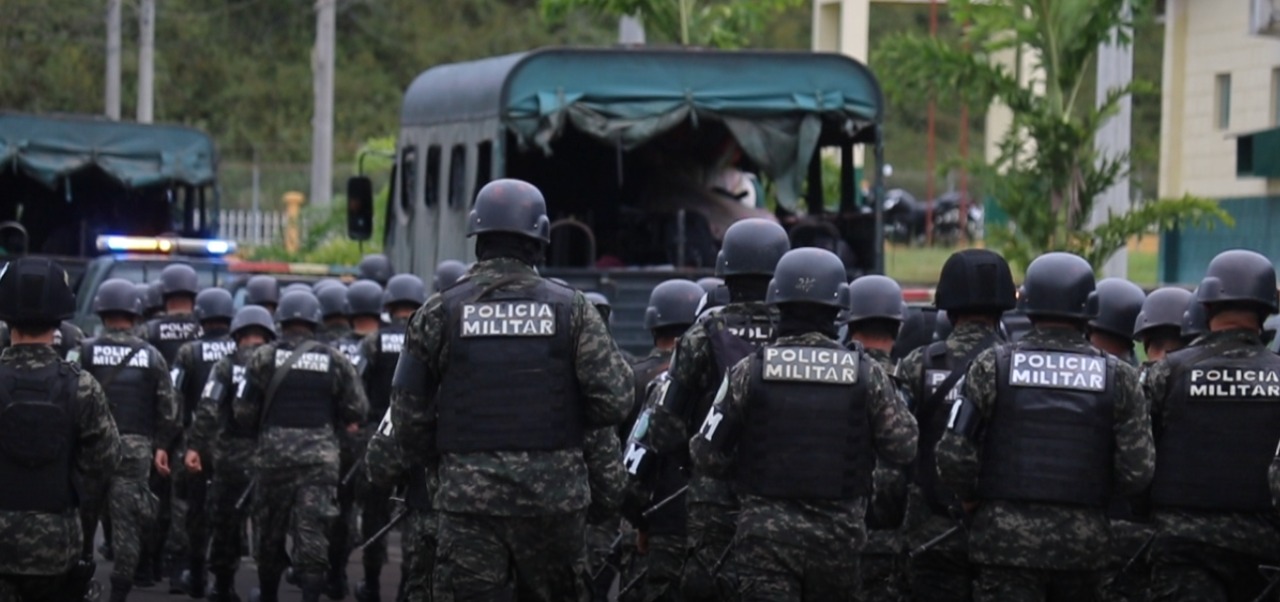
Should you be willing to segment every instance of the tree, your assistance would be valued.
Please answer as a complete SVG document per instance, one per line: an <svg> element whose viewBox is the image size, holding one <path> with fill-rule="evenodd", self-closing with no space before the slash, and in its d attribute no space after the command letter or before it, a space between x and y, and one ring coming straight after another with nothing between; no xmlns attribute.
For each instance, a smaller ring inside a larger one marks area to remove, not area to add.
<svg viewBox="0 0 1280 602"><path fill-rule="evenodd" d="M961 102L971 107L986 107L996 100L1013 110L1013 125L999 142L999 154L993 162L973 161L964 166L982 181L985 190L1010 217L1008 226L988 228L988 240L1013 264L1024 267L1041 253L1057 249L1077 253L1098 268L1131 238L1181 223L1211 226L1218 222L1230 224L1230 217L1211 200L1191 197L1162 200L1132 199L1130 210L1090 229L1086 226L1095 197L1112 186L1128 170L1127 156L1100 156L1094 145L1094 135L1118 109L1122 97L1151 94L1155 88L1141 79L1111 91L1100 107L1080 96L1099 44L1116 34L1123 45L1131 42L1125 31L1149 12L1151 0L951 0L948 7L957 21L967 26L959 40L946 40L915 34L893 36L879 48L885 68L880 78L890 96L897 99L930 96ZM996 59L1000 53L1020 52L1039 61L1028 82ZM1119 17L1126 2L1132 7L1133 20Z"/></svg>
<svg viewBox="0 0 1280 602"><path fill-rule="evenodd" d="M613 17L627 15L638 16L646 27L646 33L678 44L724 48L740 48L750 45L770 20L788 9L802 4L805 0L540 0L540 8L544 19L551 23L558 23L577 10L585 9Z"/></svg>

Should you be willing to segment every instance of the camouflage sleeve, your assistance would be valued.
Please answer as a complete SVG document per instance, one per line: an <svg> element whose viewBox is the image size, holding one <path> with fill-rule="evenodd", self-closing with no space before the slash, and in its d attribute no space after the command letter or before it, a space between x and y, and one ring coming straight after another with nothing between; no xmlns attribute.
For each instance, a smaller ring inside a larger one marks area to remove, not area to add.
<svg viewBox="0 0 1280 602"><path fill-rule="evenodd" d="M1168 381L1170 374L1170 365L1168 361L1159 361L1147 367L1141 376L1141 388L1147 403L1148 410L1152 418L1153 431L1159 430L1168 388Z"/></svg>
<svg viewBox="0 0 1280 602"><path fill-rule="evenodd" d="M1140 388L1136 369L1124 363L1116 362L1115 435L1114 470L1116 492L1121 495L1134 494L1146 488L1154 475L1155 452L1151 426L1151 418L1147 401Z"/></svg>
<svg viewBox="0 0 1280 602"><path fill-rule="evenodd" d="M948 428L943 433L935 449L939 479L962 500L972 500L976 494L977 479L980 469L980 457L978 444L975 439L980 439L980 434L972 439L965 435ZM996 356L994 350L988 349L980 354L974 361L962 381L962 396L953 404L952 418L958 415L960 404L971 404L976 417L987 420L994 405L996 386Z"/></svg>
<svg viewBox="0 0 1280 602"><path fill-rule="evenodd" d="M392 488L400 483L407 471L407 466L394 438L394 429L388 412L383 417L370 441L365 453L365 468L369 481L374 485L381 488Z"/></svg>
<svg viewBox="0 0 1280 602"><path fill-rule="evenodd" d="M925 393L922 389L924 368L923 363L923 353L927 346L913 350L905 357L900 360L895 368L894 375L900 382L904 384L917 404L925 400Z"/></svg>
<svg viewBox="0 0 1280 602"><path fill-rule="evenodd" d="M744 418L744 406L748 391L755 356L748 356L733 367L719 388L712 406L699 430L688 443L689 451L693 464L706 474L715 477L725 478L731 476Z"/></svg>
<svg viewBox="0 0 1280 602"><path fill-rule="evenodd" d="M111 474L115 469L120 459L121 446L120 437L105 393L96 380L88 372L80 372L78 379L78 417L79 434L77 444L77 469L81 474L98 476Z"/></svg>
<svg viewBox="0 0 1280 602"><path fill-rule="evenodd" d="M622 422L631 408L634 394L634 378L632 369L622 356L604 321L581 293L576 293L572 318L576 335L575 368L581 394L586 402L586 422L591 427L613 426Z"/></svg>
<svg viewBox="0 0 1280 602"><path fill-rule="evenodd" d="M589 430L585 435L583 442L583 455L587 469L591 500L589 512L595 522L617 514L627 485L627 475L620 461L620 445L615 429L606 427Z"/></svg>
<svg viewBox="0 0 1280 602"><path fill-rule="evenodd" d="M206 456L210 451L219 429L219 409L225 396L235 394L231 387L231 358L223 358L217 362L210 372L208 380L202 388L201 398L196 408L192 424L188 432L188 447Z"/></svg>
<svg viewBox="0 0 1280 602"><path fill-rule="evenodd" d="M263 345L254 351L245 366L245 380L236 392L232 407L233 417L237 424L258 431L262 408L263 396L274 371L274 345Z"/></svg>
<svg viewBox="0 0 1280 602"><path fill-rule="evenodd" d="M695 324L680 338L669 367L670 382L666 388L666 394L659 400L654 411L645 443L661 454L671 454L682 458L688 448L689 418L686 413L691 412L697 403L696 395L705 388L701 381L708 372L704 365L708 359L703 350L709 347L705 329L701 324Z"/></svg>
<svg viewBox="0 0 1280 602"><path fill-rule="evenodd" d="M917 421L905 405L897 391L895 383L879 364L863 354L862 359L869 362L867 390L868 394L868 412L877 455L886 462L896 465L905 465L914 459L917 451L918 431Z"/></svg>
<svg viewBox="0 0 1280 602"><path fill-rule="evenodd" d="M180 347L169 370L170 377L174 390L175 403L181 419L181 412L187 407L191 400L186 399L187 384L186 379L194 377L194 354L196 342L187 342Z"/></svg>
<svg viewBox="0 0 1280 602"><path fill-rule="evenodd" d="M410 390L393 385L390 403L391 422L395 425L393 436L406 462L411 465L420 464L428 466L436 447L436 428L437 424L436 395L442 372L440 361L444 351L444 342L443 338L445 317L440 294L435 294L410 318L399 362L411 361L423 367L426 386L420 390Z"/></svg>
<svg viewBox="0 0 1280 602"><path fill-rule="evenodd" d="M161 355L154 347L149 347L150 352L154 358L153 363L156 380L156 412L155 421L157 437L157 447L167 448L174 444L182 433L182 424L180 420L176 396L168 364Z"/></svg>
<svg viewBox="0 0 1280 602"><path fill-rule="evenodd" d="M356 424L363 424L369 410L369 406L364 386L354 366L343 353L335 349L330 349L329 353L334 371L334 395L339 401L336 417L341 425Z"/></svg>
<svg viewBox="0 0 1280 602"><path fill-rule="evenodd" d="M365 387L366 393L371 389L371 383L370 379L377 373L377 366L380 361L380 355L377 351L378 343L378 333L374 332L362 338L359 345L359 351L364 367L363 371L360 375L362 383ZM372 416L368 417L370 421L379 419L381 417Z"/></svg>

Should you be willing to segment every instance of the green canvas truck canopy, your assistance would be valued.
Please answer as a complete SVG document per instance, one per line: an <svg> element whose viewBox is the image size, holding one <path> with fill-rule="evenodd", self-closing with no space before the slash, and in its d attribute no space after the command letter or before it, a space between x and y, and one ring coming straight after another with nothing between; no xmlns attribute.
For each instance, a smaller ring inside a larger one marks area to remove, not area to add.
<svg viewBox="0 0 1280 602"><path fill-rule="evenodd" d="M12 167L52 188L58 179L93 165L128 187L143 187L160 184L173 183L201 186L214 183L216 173L216 157L214 143L208 135L198 130L180 126L144 124L111 121L85 116L44 116L0 112L0 169Z"/></svg>
<svg viewBox="0 0 1280 602"><path fill-rule="evenodd" d="M779 199L790 206L798 196L807 165L819 143L875 143L884 105L880 86L868 68L847 56L831 53L632 48L552 48L434 67L420 74L407 89L401 116L402 127L436 127L498 119L522 148L535 147L550 155L551 145L567 126L628 151L687 121L718 120L726 126L748 157L779 185Z"/></svg>

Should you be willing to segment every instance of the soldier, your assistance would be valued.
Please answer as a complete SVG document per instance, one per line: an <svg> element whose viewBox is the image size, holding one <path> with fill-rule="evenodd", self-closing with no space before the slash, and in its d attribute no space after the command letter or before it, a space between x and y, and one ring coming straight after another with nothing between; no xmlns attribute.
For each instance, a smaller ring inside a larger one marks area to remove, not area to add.
<svg viewBox="0 0 1280 602"><path fill-rule="evenodd" d="M1134 339L1142 344L1147 360L1145 367L1164 358L1167 354L1182 348L1189 342L1182 334L1181 329L1184 313L1194 301L1192 293L1183 288L1173 287L1164 287L1153 291L1144 301L1141 310L1136 317L1133 332Z"/></svg>
<svg viewBox="0 0 1280 602"><path fill-rule="evenodd" d="M382 254L368 254L363 257L357 267L360 279L365 279L372 280L385 287L388 281L394 273L387 257Z"/></svg>
<svg viewBox="0 0 1280 602"><path fill-rule="evenodd" d="M244 380L244 371L250 357L258 347L275 339L275 325L271 314L261 306L247 305L235 313L229 333L236 347L234 352L218 361L209 374L188 437L188 450L183 463L191 473L212 474L208 499L209 524L212 535L209 557L209 567L214 576L213 590L209 593L211 602L240 602L234 590L234 576L239 567L247 509L239 502L250 490L250 470L255 446L254 433L232 420L232 400Z"/></svg>
<svg viewBox="0 0 1280 602"><path fill-rule="evenodd" d="M122 279L109 279L99 287L93 305L105 328L103 335L84 342L80 355L81 366L101 384L109 401L121 437L122 449L119 467L102 482L90 484L89 500L106 500L113 527L114 568L111 577L111 601L118 602L126 599L139 568L143 539L156 516L157 500L147 480L153 466L160 476L167 479L169 472L168 446L180 433L178 410L168 364L156 348L133 334L136 321L140 316L141 302L132 283ZM84 555L89 556L101 506L91 507L84 521Z"/></svg>
<svg viewBox="0 0 1280 602"><path fill-rule="evenodd" d="M72 316L76 304L65 272L53 262L42 258L21 258L0 269L0 316L10 327L11 345L0 354L0 475L0 542L0 601L59 602L86 599L95 566L91 556L82 556L80 515L75 479L109 474L116 468L121 443L106 396L97 381L75 364L65 361L52 348L59 322Z"/></svg>
<svg viewBox="0 0 1280 602"><path fill-rule="evenodd" d="M78 351L84 338L83 331L73 323L63 320L54 331L54 338L52 346L59 356L74 363L78 361L78 357L70 352ZM10 328L6 322L0 321L0 351L12 345L11 340Z"/></svg>
<svg viewBox="0 0 1280 602"><path fill-rule="evenodd" d="M478 261L460 282L431 298L411 319L393 381L391 412L395 438L409 465L429 466L431 459L439 457L439 484L433 503L440 516L440 543L434 587L438 598L473 599L506 587L513 578L520 600L551 601L585 600L588 596L583 553L589 485L582 447L586 429L617 426L630 408L633 376L599 316L580 293L540 278L534 267L542 262L549 242L549 222L541 192L523 181L504 179L488 183L478 194L469 220L468 235L475 235Z"/></svg>
<svg viewBox="0 0 1280 602"><path fill-rule="evenodd" d="M716 275L725 279L731 302L702 318L681 337L672 360L665 397L655 410L643 444L669 460L687 466L688 442L705 418L715 391L730 367L772 338L778 309L763 302L777 261L789 250L790 241L780 225L764 219L752 218L736 222L727 230L717 260ZM719 595L715 569L733 538L737 501L729 481L693 470L685 500L688 508L688 548L681 589L687 601L716 600Z"/></svg>
<svg viewBox="0 0 1280 602"><path fill-rule="evenodd" d="M1150 424L1134 367L1091 347L1085 338L1088 297L1095 289L1093 269L1083 258L1067 253L1049 253L1036 258L1026 269L1026 312L1034 328L1018 342L1002 344L982 352L967 370L962 397L955 402L950 420L936 450L939 479L958 496L970 522L970 557L978 568L976 600L1095 600L1109 537L1106 509L1111 495L1132 495L1148 484L1155 466Z"/></svg>
<svg viewBox="0 0 1280 602"><path fill-rule="evenodd" d="M347 287L340 283L333 283L320 287L315 294L320 304L323 322L317 333L317 340L331 346L338 347L335 343L341 340L351 339L351 325L348 318L347 293ZM359 340L355 338L354 343L357 348Z"/></svg>
<svg viewBox="0 0 1280 602"><path fill-rule="evenodd" d="M390 404L392 380L403 345L408 320L426 300L427 295L423 281L413 274L399 274L389 279L382 300L382 307L391 319L391 323L382 325L374 332L367 335L360 343L360 351L368 366L364 373L364 384L369 397L371 420L365 426L364 436L371 437L379 425L371 421L387 414ZM362 534L366 540L391 520L391 489L387 487L374 487L366 478L357 483L357 497L360 501ZM356 587L356 598L361 602L372 602L380 599L380 573L387 560L387 544L384 538L364 547L363 554L364 580Z"/></svg>
<svg viewBox="0 0 1280 602"><path fill-rule="evenodd" d="M342 286L345 292L345 285L339 279L329 277L331 278L322 278L312 283L311 288L313 294L319 298L320 292L327 287L334 285L338 285Z"/></svg>
<svg viewBox="0 0 1280 602"><path fill-rule="evenodd" d="M194 314L201 326L201 335L197 339L182 346L177 353L171 371L184 428L190 429L205 385L215 365L234 350L235 345L229 333L235 311L233 297L225 289L211 288L200 292L196 297ZM181 582L186 593L203 595L206 586L205 565L208 536L205 503L207 495L207 475L194 475L185 471L179 471L174 475L175 493L182 493L187 510L185 523L174 527L186 530L189 543L188 570L184 571ZM178 445L184 459L186 441Z"/></svg>
<svg viewBox="0 0 1280 602"><path fill-rule="evenodd" d="M873 474L874 494L867 509L867 542L861 552L860 600L898 600L906 595L905 567L901 566L900 526L905 508L908 476L905 466L897 466L878 461ZM900 284L890 278L878 275L867 275L855 279L849 286L850 306L842 315L851 339L849 349L860 350L892 375L896 364L889 358L906 313ZM895 382L894 392L903 388ZM909 411L904 404L902 411Z"/></svg>
<svg viewBox="0 0 1280 602"><path fill-rule="evenodd" d="M403 562L399 594L396 599L402 602L429 602L432 598L432 580L438 542L437 515L432 509L430 494L437 484L435 469L408 466L393 437L394 430L389 410L372 436L365 455L366 477L375 488L402 488L405 504L401 542Z"/></svg>
<svg viewBox="0 0 1280 602"><path fill-rule="evenodd" d="M452 285L466 273L468 268L466 264L456 260L444 260L437 265L433 279L433 292L439 292Z"/></svg>
<svg viewBox="0 0 1280 602"><path fill-rule="evenodd" d="M257 305L265 308L273 315L279 302L280 288L277 280L273 277L265 275L255 275L248 279L245 285L246 294L245 299L245 305Z"/></svg>
<svg viewBox="0 0 1280 602"><path fill-rule="evenodd" d="M163 298L161 281L157 280L151 283L139 283L135 285L140 299L142 303L142 311L140 323L145 323L162 315L166 310L166 305Z"/></svg>
<svg viewBox="0 0 1280 602"><path fill-rule="evenodd" d="M652 290L645 312L644 325L652 336L654 348L648 354L631 365L635 378L633 409L619 432L620 437L628 436L642 407L650 382L660 374L668 369L678 339L695 322L697 309L705 292L693 282L681 279L663 281Z"/></svg>
<svg viewBox="0 0 1280 602"><path fill-rule="evenodd" d="M866 541L864 518L872 487L872 472L877 456L894 465L908 464L916 453L917 426L887 373L863 351L845 349L836 341L838 313L850 303L843 262L831 252L815 248L800 248L783 255L769 288L767 303L780 308L776 340L731 367L700 430L690 444L695 471L731 479L742 501L732 553L742 601L847 599L857 586L857 553Z"/></svg>
<svg viewBox="0 0 1280 602"><path fill-rule="evenodd" d="M1016 295L1009 267L1003 257L991 251L979 249L967 249L952 254L942 268L935 296L938 312L947 312L954 327L947 340L930 344L913 351L900 361L896 373L909 392L907 396L920 429L919 451L913 465L903 526L904 544L914 551L909 559L912 597L918 600L965 602L972 599L972 585L975 575L967 550L967 535L954 528L959 510L954 494L938 484L934 452L960 391L957 383L977 355L997 342L1002 313L1015 307ZM920 550L925 542L935 542L931 548ZM948 532L954 535L940 540L935 539Z"/></svg>
<svg viewBox="0 0 1280 602"><path fill-rule="evenodd" d="M1267 466L1280 432L1280 358L1266 348L1260 338L1264 319L1277 311L1276 274L1270 259L1256 252L1237 249L1222 252L1212 259L1195 297L1205 308L1209 331L1187 348L1174 352L1147 370L1145 383L1157 432L1156 445L1158 462L1149 497L1159 533L1151 546L1153 600L1250 600L1259 596L1266 585L1257 566L1280 563L1280 530L1267 481Z"/></svg>
<svg viewBox="0 0 1280 602"><path fill-rule="evenodd" d="M1137 317L1141 311L1146 297L1145 292L1135 284L1121 278L1107 278L1097 282L1095 291L1090 297L1088 311L1094 317L1089 320L1087 333L1090 343L1096 348L1115 356L1131 365L1137 365L1137 358L1134 349L1134 327Z"/></svg>
<svg viewBox="0 0 1280 602"><path fill-rule="evenodd" d="M367 401L354 368L343 354L313 339L322 318L318 300L308 291L287 292L281 299L276 316L282 331L279 339L256 349L245 368L245 383L232 403L235 421L259 434L256 461L255 524L258 531L257 560L260 586L251 595L252 602L274 602L277 598L279 582L286 566L285 543L287 535L293 540L292 563L305 602L316 602L324 588L328 559L328 532L331 521L337 518L336 493L339 476L339 443L335 431L336 427L355 433L367 412Z"/></svg>
<svg viewBox="0 0 1280 602"><path fill-rule="evenodd" d="M722 307L730 302L728 289L723 279L714 277L705 277L698 280L697 284L704 290L705 294L701 304L697 312L699 316L703 313L715 308Z"/></svg>

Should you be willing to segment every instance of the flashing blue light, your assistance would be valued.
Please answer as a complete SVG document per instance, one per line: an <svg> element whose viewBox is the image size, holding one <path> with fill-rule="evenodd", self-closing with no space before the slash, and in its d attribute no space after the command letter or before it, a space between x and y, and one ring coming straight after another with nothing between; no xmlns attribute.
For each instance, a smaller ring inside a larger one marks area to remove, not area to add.
<svg viewBox="0 0 1280 602"><path fill-rule="evenodd" d="M228 242L220 240L211 240L206 243L206 249L210 254L219 255L228 253L230 246Z"/></svg>
<svg viewBox="0 0 1280 602"><path fill-rule="evenodd" d="M127 250L128 246L126 242L118 237L112 236L106 238L106 245L108 249L115 251L120 251Z"/></svg>

